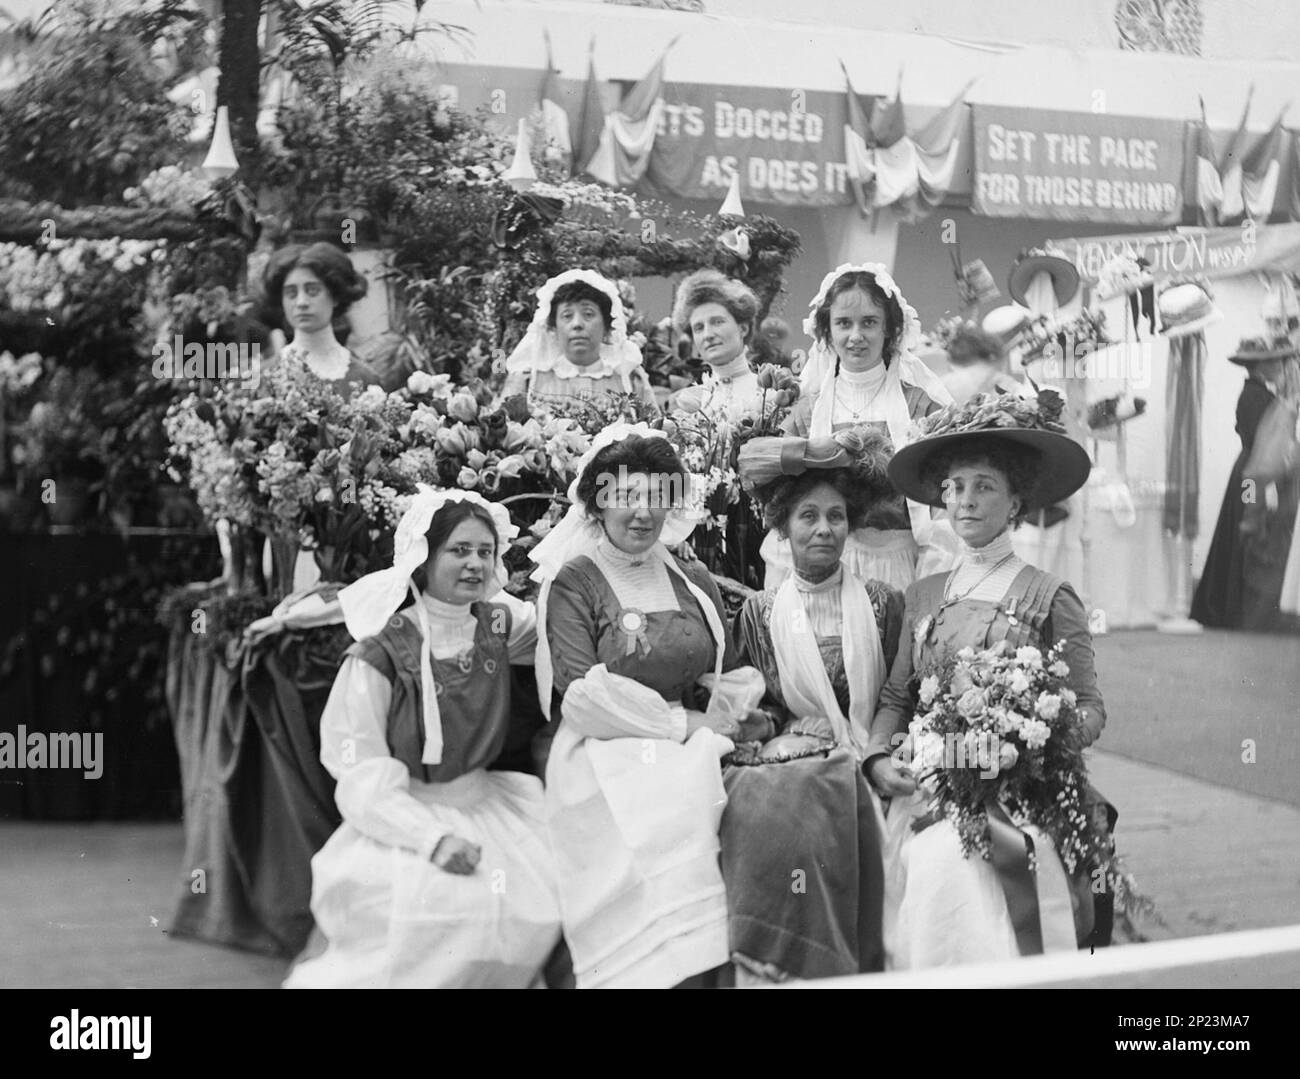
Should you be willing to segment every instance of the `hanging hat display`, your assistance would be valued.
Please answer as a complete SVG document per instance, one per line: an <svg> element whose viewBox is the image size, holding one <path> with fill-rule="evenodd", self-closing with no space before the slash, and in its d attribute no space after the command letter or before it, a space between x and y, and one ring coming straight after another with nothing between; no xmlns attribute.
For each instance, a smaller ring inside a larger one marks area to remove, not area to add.
<svg viewBox="0 0 1300 1079"><path fill-rule="evenodd" d="M1026 399L1013 394L981 394L962 406L947 406L916 423L914 439L895 454L888 467L889 476L896 488L909 498L921 503L945 507L942 487L925 475L927 463L936 452L975 438L997 440L1035 452L1038 476L1034 489L1026 496L1024 510L1031 511L1064 501L1087 482L1093 464L1085 448L1067 436L1060 418L1065 404L1059 394L1049 389L1041 389L1037 399Z"/></svg>
<svg viewBox="0 0 1300 1079"><path fill-rule="evenodd" d="M1039 274L1046 274L1050 279L1058 306L1065 306L1078 294L1080 282L1080 276L1074 264L1059 255L1053 255L1042 249L1031 249L1021 254L1011 268L1008 281L1008 292L1017 303L1032 307L1028 295L1031 284Z"/></svg>
<svg viewBox="0 0 1300 1079"><path fill-rule="evenodd" d="M1187 282L1168 288L1159 295L1158 309L1162 325L1160 332L1171 339L1198 332L1223 319L1223 314L1214 304L1206 288L1199 283Z"/></svg>
<svg viewBox="0 0 1300 1079"><path fill-rule="evenodd" d="M1034 317L1028 309L1018 304L1009 304L992 309L984 317L981 324L982 330L999 340L1004 348L1010 346L1025 330Z"/></svg>

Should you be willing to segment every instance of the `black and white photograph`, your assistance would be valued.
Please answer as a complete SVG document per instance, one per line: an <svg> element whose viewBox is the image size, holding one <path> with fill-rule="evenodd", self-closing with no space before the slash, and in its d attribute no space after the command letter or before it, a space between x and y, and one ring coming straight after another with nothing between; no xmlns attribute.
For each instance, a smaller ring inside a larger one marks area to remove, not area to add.
<svg viewBox="0 0 1300 1079"><path fill-rule="evenodd" d="M832 989L1014 991L1027 1019L1060 1009L1043 989L1144 989L1093 1000L1087 1054L1247 1056L1271 1031L1241 990L1300 989L1300 30L1300 7L1286 0L804 0L0 0L0 988L52 990L21 1035L39 1048L147 1059L163 1027L210 1039L193 1013L170 1020L144 996L71 992L164 989Z"/></svg>

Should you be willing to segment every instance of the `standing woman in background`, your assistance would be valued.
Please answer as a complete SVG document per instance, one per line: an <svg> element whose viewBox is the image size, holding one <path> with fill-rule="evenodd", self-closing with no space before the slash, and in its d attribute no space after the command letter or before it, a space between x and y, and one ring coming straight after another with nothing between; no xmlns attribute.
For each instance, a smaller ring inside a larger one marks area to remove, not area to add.
<svg viewBox="0 0 1300 1079"><path fill-rule="evenodd" d="M801 376L804 391L787 420L787 432L804 437L825 437L846 428L863 427L888 434L894 453L907 443L913 422L953 401L941 380L910 352L919 337L919 320L883 264L843 265L825 277L803 328L816 341ZM947 520L932 521L929 507L905 500L901 494L874 505L865 525L851 534L845 548L845 562L861 580L875 579L904 590L916 577L949 567L957 544ZM761 549L767 566L766 586L775 588L791 571L789 544L770 531Z"/></svg>
<svg viewBox="0 0 1300 1079"><path fill-rule="evenodd" d="M349 334L345 316L349 308L367 293L367 283L342 250L323 241L309 246L291 245L276 252L267 263L263 279L266 302L275 322L286 327L291 339L275 356L274 363L299 363L348 398L357 386L381 385L380 375L362 362L343 342Z"/></svg>
<svg viewBox="0 0 1300 1079"><path fill-rule="evenodd" d="M1281 601L1300 494L1300 472L1294 471L1273 482L1248 485L1247 467L1256 448L1257 437L1269 408L1281 399L1295 404L1300 397L1296 346L1285 336L1273 339L1255 338L1243 340L1230 361L1246 368L1248 373L1236 407L1236 429L1243 446L1232 468L1218 520L1191 607L1191 617L1205 626L1263 631L1282 629Z"/></svg>

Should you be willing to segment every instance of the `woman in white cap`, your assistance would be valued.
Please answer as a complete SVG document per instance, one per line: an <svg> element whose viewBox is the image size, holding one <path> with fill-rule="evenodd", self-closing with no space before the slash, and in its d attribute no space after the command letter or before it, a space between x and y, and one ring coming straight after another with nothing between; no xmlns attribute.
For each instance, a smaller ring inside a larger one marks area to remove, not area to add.
<svg viewBox="0 0 1300 1079"><path fill-rule="evenodd" d="M660 988L700 983L729 962L727 906L719 860L718 826L726 800L719 760L734 748L732 738L751 737L769 725L764 713L747 711L762 699L763 677L751 668L725 677L733 663L720 595L701 563L680 561L664 546L681 542L696 523L685 510L687 473L663 433L643 425L615 424L603 430L578 466L567 515L530 553L540 583L537 679L542 705L557 724L546 768L546 794L563 917L577 988ZM731 704L730 683L751 685L750 704ZM713 689L701 696L696 683L710 674Z"/></svg>
<svg viewBox="0 0 1300 1079"><path fill-rule="evenodd" d="M803 328L815 341L801 376L803 392L786 423L789 434L819 438L847 428L864 427L887 433L895 451L907 443L912 423L953 400L940 379L911 352L921 335L918 318L883 264L842 265L824 278ZM901 495L874 505L864 527L853 532L845 546L845 560L854 574L863 579L876 579L903 590L916 576L949 566L956 542L946 521L933 521L929 508L903 499ZM766 587L777 587L792 571L789 544L770 531L761 549L767 568Z"/></svg>
<svg viewBox="0 0 1300 1079"><path fill-rule="evenodd" d="M286 980L286 987L517 987L533 986L560 936L554 865L545 834L542 785L535 776L487 769L504 747L510 713L510 663L531 663L536 642L535 609L501 591L504 552L517 531L504 508L468 491L439 491L422 485L396 528L394 565L347 586L339 595L348 628L357 641L346 654L321 719L321 760L337 781L335 797L344 822L313 860L312 912L326 944L322 953L309 946Z"/></svg>
<svg viewBox="0 0 1300 1079"><path fill-rule="evenodd" d="M531 403L563 407L584 401L598 404L612 394L627 396L635 402L643 418L656 418L660 411L642 364L640 349L628 338L627 316L615 283L590 269L573 269L552 277L537 290L537 307L528 331L506 361L507 376L501 396L525 395Z"/></svg>

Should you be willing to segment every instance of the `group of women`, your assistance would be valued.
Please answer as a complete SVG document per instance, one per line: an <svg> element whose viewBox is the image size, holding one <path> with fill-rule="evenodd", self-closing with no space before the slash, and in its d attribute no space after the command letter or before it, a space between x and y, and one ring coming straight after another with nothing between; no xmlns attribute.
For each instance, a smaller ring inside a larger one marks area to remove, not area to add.
<svg viewBox="0 0 1300 1079"><path fill-rule="evenodd" d="M954 827L929 815L925 785L900 755L921 677L963 646L1068 642L1069 677L1092 740L1105 722L1083 607L1070 585L1019 560L1007 533L1026 512L1063 498L1087 480L1089 459L1045 410L1032 422L995 404L937 437L912 437L911 423L949 403L942 386L908 351L917 318L881 265L840 267L824 281L805 327L816 342L785 436L750 440L741 453L742 481L764 510L767 581L729 625L715 581L684 544L696 525L682 495L692 480L665 434L644 422L603 429L578 467L565 517L530 551L539 588L535 606L504 594L503 558L517 531L502 508L469 492L421 488L397 529L394 566L348 586L339 598L353 638L321 720L322 752L344 822L313 861L313 913L320 931L285 983L292 986L498 986L657 987L748 984L995 959L1078 946L1093 915L1044 835L1035 835L1034 901L1012 903L993 865L963 858ZM572 271L544 285L529 334L508 363L507 391L542 400L608 388L636 395L646 389L614 285L589 271ZM710 368L691 405L743 414L757 387L744 347L756 328L758 305L741 284L707 273L683 282L674 318ZM534 664L542 704L551 721L542 776L490 770L510 727L510 663Z"/></svg>

